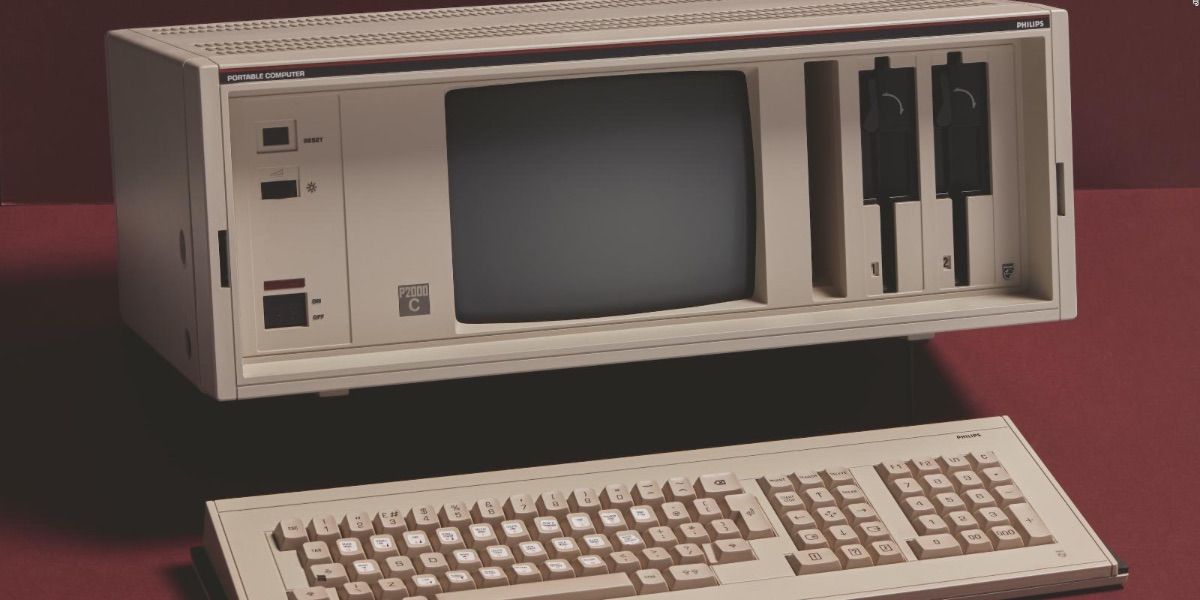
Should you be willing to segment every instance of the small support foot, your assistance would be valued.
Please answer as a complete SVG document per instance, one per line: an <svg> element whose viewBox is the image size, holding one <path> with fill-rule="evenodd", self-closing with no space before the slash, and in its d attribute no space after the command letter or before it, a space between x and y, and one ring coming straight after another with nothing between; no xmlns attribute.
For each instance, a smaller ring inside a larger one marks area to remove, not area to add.
<svg viewBox="0 0 1200 600"><path fill-rule="evenodd" d="M335 389L333 390L326 390L317 392L318 397L323 398L329 398L349 396L350 390L348 389Z"/></svg>

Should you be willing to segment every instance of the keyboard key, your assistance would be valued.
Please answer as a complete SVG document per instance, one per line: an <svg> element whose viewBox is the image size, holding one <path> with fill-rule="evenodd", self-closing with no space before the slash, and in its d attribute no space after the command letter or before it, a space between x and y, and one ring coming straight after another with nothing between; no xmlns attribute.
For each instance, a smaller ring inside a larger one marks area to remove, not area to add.
<svg viewBox="0 0 1200 600"><path fill-rule="evenodd" d="M461 530L470 525L472 521L470 510L465 503L460 502L446 503L439 513L439 517L444 527L455 527Z"/></svg>
<svg viewBox="0 0 1200 600"><path fill-rule="evenodd" d="M1008 515L1001 509L995 506L983 508L975 512L979 521L984 528L988 528L996 526L1009 525L1010 521Z"/></svg>
<svg viewBox="0 0 1200 600"><path fill-rule="evenodd" d="M766 512L762 508L757 498L749 494L735 494L726 496L725 500L732 514L732 520L744 539L758 539L774 537L775 533Z"/></svg>
<svg viewBox="0 0 1200 600"><path fill-rule="evenodd" d="M638 595L642 595L666 592L670 590L669 586L660 571L656 569L642 569L634 572L633 579L634 586Z"/></svg>
<svg viewBox="0 0 1200 600"><path fill-rule="evenodd" d="M981 469L995 466L999 466L999 461L995 453L990 451L976 451L968 454L967 458L974 469Z"/></svg>
<svg viewBox="0 0 1200 600"><path fill-rule="evenodd" d="M657 482L652 480L639 481L634 487L633 492L634 501L639 504L653 507L657 507L664 503L666 500L661 488Z"/></svg>
<svg viewBox="0 0 1200 600"><path fill-rule="evenodd" d="M900 503L902 510L906 513L910 520L914 520L923 515L936 513L934 505L924 496L906 498Z"/></svg>
<svg viewBox="0 0 1200 600"><path fill-rule="evenodd" d="M365 582L352 582L343 584L339 589L342 600L374 600L374 594L370 585Z"/></svg>
<svg viewBox="0 0 1200 600"><path fill-rule="evenodd" d="M671 548L672 559L677 564L684 564L703 563L706 559L704 552L699 545L692 543L679 544ZM723 543L729 540L722 540Z"/></svg>
<svg viewBox="0 0 1200 600"><path fill-rule="evenodd" d="M910 541L910 545L919 560L961 555L962 550L957 541L949 534L943 533L934 535L920 536Z"/></svg>
<svg viewBox="0 0 1200 600"><path fill-rule="evenodd" d="M333 588L317 587L306 587L294 589L288 592L288 600L339 600L337 592Z"/></svg>
<svg viewBox="0 0 1200 600"><path fill-rule="evenodd" d="M662 517L662 525L673 527L677 527L680 525L691 521L691 516L686 507L683 503L675 501L663 503L659 508L659 512Z"/></svg>
<svg viewBox="0 0 1200 600"><path fill-rule="evenodd" d="M473 571L484 566L481 558L478 552L472 549L461 549L450 552L449 559L452 570Z"/></svg>
<svg viewBox="0 0 1200 600"><path fill-rule="evenodd" d="M466 592L451 592L438 595L436 600L561 600L567 598L577 598L581 600L602 600L632 596L638 593L653 593L650 591L640 592L634 583L637 579L623 573L544 581L521 586L496 587ZM668 591L664 581L663 585L654 589L653 592ZM527 583L524 581L513 581L512 583Z"/></svg>
<svg viewBox="0 0 1200 600"><path fill-rule="evenodd" d="M612 509L623 510L633 506L633 498L627 487L623 484L609 484L601 493L601 502L605 509Z"/></svg>
<svg viewBox="0 0 1200 600"><path fill-rule="evenodd" d="M826 487L820 475L815 471L795 471L789 476L791 479L796 490L802 493L810 489Z"/></svg>
<svg viewBox="0 0 1200 600"><path fill-rule="evenodd" d="M640 531L645 531L651 528L659 525L658 517L653 508L647 505L637 505L630 508L629 513L631 518L633 529Z"/></svg>
<svg viewBox="0 0 1200 600"><path fill-rule="evenodd" d="M843 569L849 569L867 567L873 566L873 562L867 550L860 544L855 543L841 546L835 552L841 563Z"/></svg>
<svg viewBox="0 0 1200 600"><path fill-rule="evenodd" d="M860 542L860 539L852 527L845 525L835 525L828 528L826 532L828 539L835 549L847 544L856 544Z"/></svg>
<svg viewBox="0 0 1200 600"><path fill-rule="evenodd" d="M414 507L409 513L407 517L407 523L410 530L417 530L424 531L428 534L432 534L437 528L441 527L436 511L432 505L425 505Z"/></svg>
<svg viewBox="0 0 1200 600"><path fill-rule="evenodd" d="M972 465L964 455L946 455L939 458L938 462L944 473L948 474L960 471L967 471L972 469Z"/></svg>
<svg viewBox="0 0 1200 600"><path fill-rule="evenodd" d="M310 585L317 586L337 587L344 583L349 583L349 579L345 565L338 563L327 563L325 564L311 565L306 572Z"/></svg>
<svg viewBox="0 0 1200 600"><path fill-rule="evenodd" d="M578 488L572 491L568 499L568 504L572 512L593 515L599 511L602 507L599 496L593 488Z"/></svg>
<svg viewBox="0 0 1200 600"><path fill-rule="evenodd" d="M336 520L332 515L324 515L316 517L309 523L308 532L310 540L315 541L324 541L330 544L334 544L342 536Z"/></svg>
<svg viewBox="0 0 1200 600"><path fill-rule="evenodd" d="M659 526L651 528L645 532L645 537L653 547L671 548L679 543L678 537L672 528L664 526Z"/></svg>
<svg viewBox="0 0 1200 600"><path fill-rule="evenodd" d="M802 494L802 498L804 498L807 506L811 509L836 506L836 500L829 490L823 487L806 489Z"/></svg>
<svg viewBox="0 0 1200 600"><path fill-rule="evenodd" d="M475 570L477 588L481 589L506 586L509 584L508 577L503 568L494 566L488 566Z"/></svg>
<svg viewBox="0 0 1200 600"><path fill-rule="evenodd" d="M1017 503L1022 503L1026 501L1021 491L1017 486L1009 484L998 486L993 489L993 494L1001 507L1007 507L1012 504Z"/></svg>
<svg viewBox="0 0 1200 600"><path fill-rule="evenodd" d="M488 566L502 567L506 567L516 563L516 558L509 546L503 545L494 545L487 547L481 557Z"/></svg>
<svg viewBox="0 0 1200 600"><path fill-rule="evenodd" d="M540 571L537 566L531 563L516 563L507 567L507 573L512 584L518 584L540 582L542 581L542 576Z"/></svg>
<svg viewBox="0 0 1200 600"><path fill-rule="evenodd" d="M998 486L1012 484L1012 480L1007 470L1000 466L995 466L987 468L981 469L980 473L987 486L993 489Z"/></svg>
<svg viewBox="0 0 1200 600"><path fill-rule="evenodd" d="M635 551L640 550L646 547L645 541L639 532L632 530L619 531L613 536L612 540L616 548L621 551Z"/></svg>
<svg viewBox="0 0 1200 600"><path fill-rule="evenodd" d="M917 518L914 523L915 529L919 535L932 535L937 534L950 533L950 528L940 516L933 514L928 515L923 515Z"/></svg>
<svg viewBox="0 0 1200 600"><path fill-rule="evenodd" d="M702 475L699 479L700 494L705 497L720 500L730 495L743 493L743 489L741 483L733 473L727 472L714 474Z"/></svg>
<svg viewBox="0 0 1200 600"><path fill-rule="evenodd" d="M280 521L276 526L272 535L277 547L282 551L289 551L296 550L309 541L308 535L301 520L293 518Z"/></svg>
<svg viewBox="0 0 1200 600"><path fill-rule="evenodd" d="M801 530L812 529L817 527L815 520L807 510L794 510L785 514L782 520L786 529L790 533L794 533Z"/></svg>
<svg viewBox="0 0 1200 600"><path fill-rule="evenodd" d="M985 529L993 545L996 550L1005 550L1009 549L1020 548L1024 546L1022 537L1014 527L1006 525L996 526Z"/></svg>
<svg viewBox="0 0 1200 600"><path fill-rule="evenodd" d="M670 566L667 570L665 576L671 590L675 591L709 587L719 585L715 574L708 565L700 564Z"/></svg>
<svg viewBox="0 0 1200 600"><path fill-rule="evenodd" d="M432 539L435 551L439 552L448 553L454 550L466 548L466 543L463 538L460 531L457 527L444 527L436 530Z"/></svg>
<svg viewBox="0 0 1200 600"><path fill-rule="evenodd" d="M972 514L964 510L951 512L947 516L947 522L953 531L960 532L967 530L974 530L979 528L979 522Z"/></svg>
<svg viewBox="0 0 1200 600"><path fill-rule="evenodd" d="M650 547L642 550L638 553L644 568L665 569L674 564L670 554L665 548Z"/></svg>
<svg viewBox="0 0 1200 600"><path fill-rule="evenodd" d="M924 475L941 474L941 469L936 460L932 458L922 457L908 461L908 465L918 480Z"/></svg>
<svg viewBox="0 0 1200 600"><path fill-rule="evenodd" d="M537 541L531 541L518 544L515 552L519 562L538 564L547 560L549 556L543 544Z"/></svg>
<svg viewBox="0 0 1200 600"><path fill-rule="evenodd" d="M764 494L769 498L777 493L784 492L795 492L794 485L787 475L781 474L764 475L758 479L759 485Z"/></svg>
<svg viewBox="0 0 1200 600"><path fill-rule="evenodd" d="M941 474L923 475L919 482L927 497L932 497L942 493L951 493L956 491L954 485L949 478Z"/></svg>
<svg viewBox="0 0 1200 600"><path fill-rule="evenodd" d="M838 504L843 507L850 504L859 503L866 501L865 494L858 485L852 484L838 485L833 489L833 493Z"/></svg>
<svg viewBox="0 0 1200 600"><path fill-rule="evenodd" d="M956 494L952 493L940 493L932 498L932 500L938 513L944 515L956 511L962 511L966 509L966 505L962 498Z"/></svg>
<svg viewBox="0 0 1200 600"><path fill-rule="evenodd" d="M778 492L770 497L772 505L778 514L784 514L790 511L797 510L801 510L807 508L800 495L795 492L788 491L786 492Z"/></svg>
<svg viewBox="0 0 1200 600"><path fill-rule="evenodd" d="M514 519L501 522L499 533L501 537L501 542L505 544L514 545L526 541L532 541L525 521Z"/></svg>
<svg viewBox="0 0 1200 600"><path fill-rule="evenodd" d="M834 489L841 485L847 485L856 483L849 469L840 467L823 470L820 475L827 489Z"/></svg>
<svg viewBox="0 0 1200 600"><path fill-rule="evenodd" d="M1032 546L1053 543L1054 539L1045 524L1028 503L1015 503L1007 507L1008 514L1012 517L1012 523L1017 530L1026 546Z"/></svg>
<svg viewBox="0 0 1200 600"><path fill-rule="evenodd" d="M602 533L609 535L615 534L616 532L625 530L629 528L622 511L617 509L605 509L598 512L599 523Z"/></svg>
<svg viewBox="0 0 1200 600"><path fill-rule="evenodd" d="M410 579L413 594L419 596L424 596L431 598L441 593L443 590L440 579L437 576L428 574L413 575Z"/></svg>
<svg viewBox="0 0 1200 600"><path fill-rule="evenodd" d="M708 498L699 498L692 501L692 508L691 512L694 521L703 524L707 524L713 520L723 518L724 514L720 506L714 499Z"/></svg>
<svg viewBox="0 0 1200 600"><path fill-rule="evenodd" d="M686 504L697 497L692 481L683 477L673 477L668 480L664 487L664 497L669 501L673 501L682 502Z"/></svg>
<svg viewBox="0 0 1200 600"><path fill-rule="evenodd" d="M488 547L499 543L494 527L491 523L483 522L484 523L472 524L467 529L467 533L470 547L477 550L482 550Z"/></svg>
<svg viewBox="0 0 1200 600"><path fill-rule="evenodd" d="M371 558L382 564L388 557L399 555L399 550L393 536L389 534L371 535L366 545L367 555Z"/></svg>
<svg viewBox="0 0 1200 600"><path fill-rule="evenodd" d="M450 570L449 563L443 554L436 552L427 552L420 555L415 561L418 571L423 574L427 574L438 575Z"/></svg>
<svg viewBox="0 0 1200 600"><path fill-rule="evenodd" d="M885 461L885 462L877 464L875 468L881 479L886 483L890 483L898 479L912 477L912 471L904 461Z"/></svg>
<svg viewBox="0 0 1200 600"><path fill-rule="evenodd" d="M367 558L360 542L354 538L343 538L336 541L333 548L334 560L348 567L353 561Z"/></svg>
<svg viewBox="0 0 1200 600"><path fill-rule="evenodd" d="M389 534L396 538L407 529L403 511L395 509L381 511L374 517L373 523L376 533L381 534Z"/></svg>
<svg viewBox="0 0 1200 600"><path fill-rule="evenodd" d="M306 567L315 564L323 564L332 562L332 557L327 543L323 541L304 542L298 554L302 565Z"/></svg>
<svg viewBox="0 0 1200 600"><path fill-rule="evenodd" d="M889 482L889 487L894 497L898 500L902 500L906 498L924 495L924 491L920 484L913 478L899 478Z"/></svg>
<svg viewBox="0 0 1200 600"><path fill-rule="evenodd" d="M848 523L847 519L840 509L833 507L824 507L816 510L814 516L818 524L823 528L827 528L836 525L843 525Z"/></svg>
<svg viewBox="0 0 1200 600"><path fill-rule="evenodd" d="M892 564L905 562L905 559L898 545L893 541L889 539L870 542L867 546L868 551L871 555L876 565Z"/></svg>
<svg viewBox="0 0 1200 600"><path fill-rule="evenodd" d="M553 538L559 537L563 537L564 533L557 518L550 516L537 517L533 521L533 532L535 540L545 542Z"/></svg>
<svg viewBox="0 0 1200 600"><path fill-rule="evenodd" d="M708 525L708 529L713 539L717 540L741 537L741 533L738 527L734 521L730 519L718 519L711 521Z"/></svg>
<svg viewBox="0 0 1200 600"><path fill-rule="evenodd" d="M969 490L978 489L982 489L984 485L983 481L974 471L958 471L951 474L951 480L954 484L957 491L963 493Z"/></svg>
<svg viewBox="0 0 1200 600"><path fill-rule="evenodd" d="M488 524L494 526L505 520L505 516L502 504L495 498L489 497L479 499L471 509L471 517L473 522L479 524Z"/></svg>
<svg viewBox="0 0 1200 600"><path fill-rule="evenodd" d="M994 497L987 491L983 489L973 489L965 492L962 497L969 509L975 511L987 507L997 506Z"/></svg>
<svg viewBox="0 0 1200 600"><path fill-rule="evenodd" d="M415 566L411 558L404 556L394 556L386 559L381 565L385 578L395 578L403 580L408 580L412 575L416 574Z"/></svg>
<svg viewBox="0 0 1200 600"><path fill-rule="evenodd" d="M597 555L603 557L614 551L608 536L601 534L591 534L583 537L582 540L588 554Z"/></svg>
<svg viewBox="0 0 1200 600"><path fill-rule="evenodd" d="M443 587L447 592L471 590L477 589L474 579L469 572L461 570L452 570L445 573L441 576Z"/></svg>
<svg viewBox="0 0 1200 600"><path fill-rule="evenodd" d="M983 552L989 552L993 550L993 546L987 535L978 529L966 529L958 532L958 538L965 550L965 554L971 554Z"/></svg>
<svg viewBox="0 0 1200 600"><path fill-rule="evenodd" d="M711 542L711 538L704 526L698 523L687 523L677 528L677 532L681 540L685 543L694 543L700 545Z"/></svg>
<svg viewBox="0 0 1200 600"><path fill-rule="evenodd" d="M817 549L806 550L787 556L788 561L797 575L834 571L841 570L841 563L834 551L828 548L815 548Z"/></svg>
<svg viewBox="0 0 1200 600"><path fill-rule="evenodd" d="M356 560L348 571L353 581L370 583L383 578L383 574L379 565L374 559Z"/></svg>
<svg viewBox="0 0 1200 600"><path fill-rule="evenodd" d="M549 491L541 494L537 501L536 506L540 515L554 517L562 517L571 511L566 498L560 491Z"/></svg>
<svg viewBox="0 0 1200 600"><path fill-rule="evenodd" d="M407 588L402 579L396 578L385 578L377 581L371 586L376 600L401 600L408 597Z"/></svg>
<svg viewBox="0 0 1200 600"><path fill-rule="evenodd" d="M879 518L877 513L871 505L865 502L850 504L845 507L844 513L847 517L850 523L856 525L860 523L871 521L877 521Z"/></svg>
<svg viewBox="0 0 1200 600"><path fill-rule="evenodd" d="M567 537L560 537L551 539L547 547L553 558L568 560L575 558L583 554L577 543L573 538Z"/></svg>
<svg viewBox="0 0 1200 600"><path fill-rule="evenodd" d="M403 533L399 541L401 552L405 555L415 559L421 554L426 552L430 552L433 548L428 536L424 531L416 530Z"/></svg>
<svg viewBox="0 0 1200 600"><path fill-rule="evenodd" d="M875 541L880 541L890 539L890 533L882 522L876 521L871 521L858 524L856 529L864 543L869 543Z"/></svg>
<svg viewBox="0 0 1200 600"><path fill-rule="evenodd" d="M538 516L534 499L528 494L517 494L509 497L504 504L504 513L508 520L529 521Z"/></svg>
<svg viewBox="0 0 1200 600"><path fill-rule="evenodd" d="M566 534L571 537L580 538L597 532L590 514L585 512L574 512L568 514L564 520L566 527Z"/></svg>
<svg viewBox="0 0 1200 600"><path fill-rule="evenodd" d="M594 555L584 555L576 558L573 562L577 576L582 577L608 574L608 567L604 560L600 556Z"/></svg>
<svg viewBox="0 0 1200 600"><path fill-rule="evenodd" d="M743 539L727 539L725 540L719 540L712 545L714 559L717 564L726 564L736 562L742 562L758 559L750 543Z"/></svg>
<svg viewBox="0 0 1200 600"><path fill-rule="evenodd" d="M609 567L610 572L615 573L633 573L642 568L640 560L633 552L627 551L614 551L604 558Z"/></svg>
<svg viewBox="0 0 1200 600"><path fill-rule="evenodd" d="M798 531L793 537L798 547L803 550L808 550L829 547L829 543L825 535L820 531L815 529Z"/></svg>
<svg viewBox="0 0 1200 600"><path fill-rule="evenodd" d="M564 559L550 559L540 564L539 569L542 573L543 581L548 581L575 578L575 572L569 561Z"/></svg>

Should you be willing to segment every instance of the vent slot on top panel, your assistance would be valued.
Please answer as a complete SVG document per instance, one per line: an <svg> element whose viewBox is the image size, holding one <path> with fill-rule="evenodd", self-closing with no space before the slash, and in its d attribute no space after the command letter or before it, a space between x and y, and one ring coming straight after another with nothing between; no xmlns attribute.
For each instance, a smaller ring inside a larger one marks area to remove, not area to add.
<svg viewBox="0 0 1200 600"><path fill-rule="evenodd" d="M218 55L267 53L272 52L338 48L522 36L709 24L867 13L991 5L990 0L927 0L887 1L871 0L866 2L844 4L790 6L721 11L713 11L550 22L515 23L489 26L444 28L423 30L372 32L346 35L301 36L283 38L196 43L195 47Z"/></svg>

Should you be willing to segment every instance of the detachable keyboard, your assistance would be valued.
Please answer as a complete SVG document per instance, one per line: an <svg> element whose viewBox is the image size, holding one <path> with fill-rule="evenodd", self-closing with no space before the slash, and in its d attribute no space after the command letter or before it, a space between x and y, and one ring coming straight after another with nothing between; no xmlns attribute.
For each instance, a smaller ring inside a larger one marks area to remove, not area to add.
<svg viewBox="0 0 1200 600"><path fill-rule="evenodd" d="M663 592L671 599L802 598L1008 598L1122 584L1127 576L1008 418L991 418L885 430L470 475L216 501L207 504L205 545L218 581L230 598L246 600L389 600L422 596L429 600L597 600Z"/></svg>

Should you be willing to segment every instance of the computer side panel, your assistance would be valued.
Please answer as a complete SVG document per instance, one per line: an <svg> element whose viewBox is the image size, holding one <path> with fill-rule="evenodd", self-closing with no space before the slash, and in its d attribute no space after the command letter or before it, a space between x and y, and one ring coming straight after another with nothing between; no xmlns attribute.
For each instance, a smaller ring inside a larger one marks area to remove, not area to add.
<svg viewBox="0 0 1200 600"><path fill-rule="evenodd" d="M193 383L202 384L200 359L197 344L197 313L194 276L196 247L193 237L192 198L188 183L189 153L185 123L185 89L183 85L183 63L190 57L175 48L130 31L113 31L106 38L108 89L112 164L117 227L119 307L123 321Z"/></svg>
<svg viewBox="0 0 1200 600"><path fill-rule="evenodd" d="M1076 261L1074 207L1073 151L1070 72L1068 13L1061 9L1051 9L1052 32L1052 72L1054 107L1054 126L1058 203L1057 227L1058 231L1059 298L1061 318L1065 320L1075 318L1078 313L1076 285Z"/></svg>

